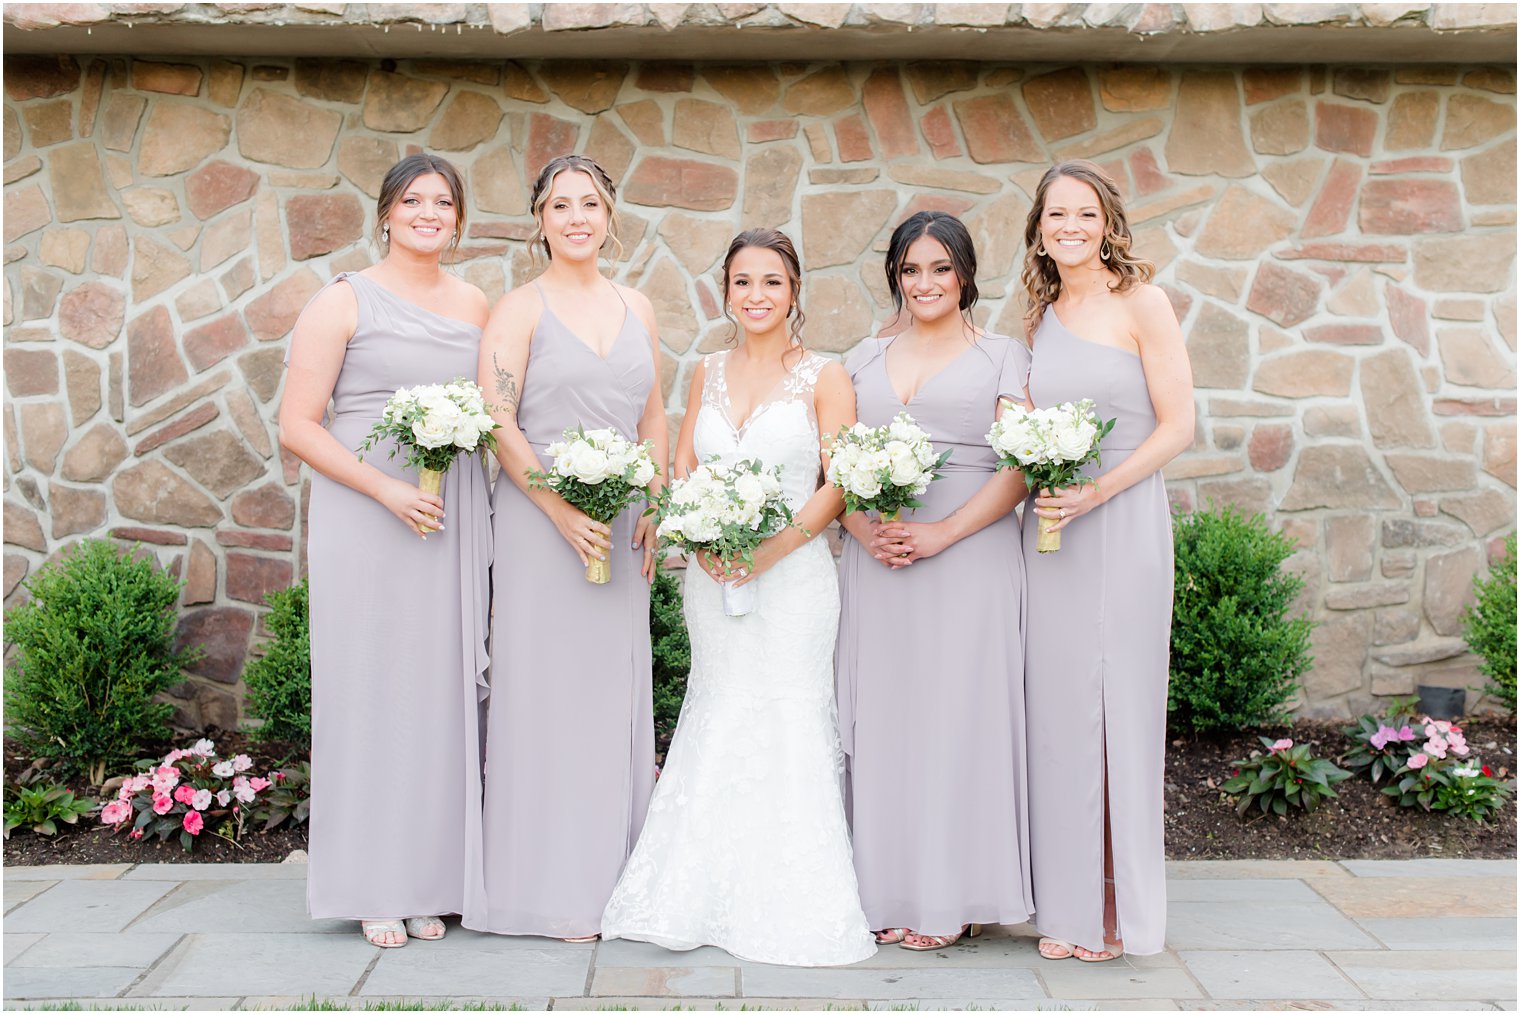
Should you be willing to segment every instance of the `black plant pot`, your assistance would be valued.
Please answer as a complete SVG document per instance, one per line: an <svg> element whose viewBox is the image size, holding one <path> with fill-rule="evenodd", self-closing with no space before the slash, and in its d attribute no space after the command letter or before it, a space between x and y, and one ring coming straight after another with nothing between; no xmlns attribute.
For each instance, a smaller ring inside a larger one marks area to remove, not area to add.
<svg viewBox="0 0 1520 1014"><path fill-rule="evenodd" d="M1420 712L1433 719L1448 720L1456 720L1464 717L1466 689L1462 688L1455 688L1424 686L1417 686Z"/></svg>

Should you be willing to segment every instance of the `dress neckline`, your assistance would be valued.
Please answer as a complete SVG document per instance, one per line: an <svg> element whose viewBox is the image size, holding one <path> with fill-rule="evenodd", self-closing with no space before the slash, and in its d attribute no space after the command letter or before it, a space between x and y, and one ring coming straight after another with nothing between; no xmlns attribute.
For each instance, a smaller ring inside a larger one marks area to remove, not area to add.
<svg viewBox="0 0 1520 1014"><path fill-rule="evenodd" d="M463 326L481 330L479 325L433 310L414 301L401 296L373 279L355 270L337 275L335 280L349 281L354 278L362 279L366 284L395 302L438 318Z"/></svg>
<svg viewBox="0 0 1520 1014"><path fill-rule="evenodd" d="M798 362L792 367L767 390L763 398L751 410L741 426L735 424L730 410L731 404L726 377L727 360L733 350L723 350L718 363L720 372L718 387L718 407L720 415L735 435L741 439L752 423L772 405L785 403L795 399L789 398L772 398L777 389L785 390L813 354L804 348Z"/></svg>
<svg viewBox="0 0 1520 1014"><path fill-rule="evenodd" d="M985 335L980 337L924 380L908 400L903 401L899 395L892 379L888 362L889 349L902 334L898 333L888 340L882 349L880 357L884 377L893 400L905 410L918 400L926 388L963 359L970 352L981 347Z"/></svg>
<svg viewBox="0 0 1520 1014"><path fill-rule="evenodd" d="M1139 354L1117 346L1091 340L1080 335L1070 329L1061 320L1052 303L1046 305L1045 311L1055 322L1056 326L1074 339L1084 344L1112 351L1139 360Z"/></svg>

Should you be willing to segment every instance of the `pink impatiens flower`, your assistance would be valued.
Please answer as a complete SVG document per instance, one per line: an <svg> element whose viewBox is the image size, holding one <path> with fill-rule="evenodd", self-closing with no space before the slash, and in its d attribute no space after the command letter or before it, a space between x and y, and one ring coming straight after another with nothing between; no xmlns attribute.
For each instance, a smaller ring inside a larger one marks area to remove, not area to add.
<svg viewBox="0 0 1520 1014"><path fill-rule="evenodd" d="M271 782L261 777L253 777L248 780L249 787L255 792L259 792L264 790L270 786Z"/></svg>
<svg viewBox="0 0 1520 1014"><path fill-rule="evenodd" d="M197 811L204 811L209 807L213 799L213 794L207 789L202 789L195 792L191 800L190 805Z"/></svg>
<svg viewBox="0 0 1520 1014"><path fill-rule="evenodd" d="M116 800L106 805L102 810L100 819L103 824L113 825L124 823L131 816L131 805L123 800Z"/></svg>
<svg viewBox="0 0 1520 1014"><path fill-rule="evenodd" d="M1270 749L1274 752L1283 751L1292 748L1294 744L1291 738L1280 739L1273 743Z"/></svg>
<svg viewBox="0 0 1520 1014"><path fill-rule="evenodd" d="M232 793L234 797L240 802L252 802L255 797L255 791L250 785L247 778L239 775L234 780Z"/></svg>
<svg viewBox="0 0 1520 1014"><path fill-rule="evenodd" d="M230 760L223 760L214 765L212 769L213 773L218 777L224 778L233 776L233 762Z"/></svg>
<svg viewBox="0 0 1520 1014"><path fill-rule="evenodd" d="M252 760L245 754L238 754L232 760L234 772L240 773L249 770L252 766Z"/></svg>
<svg viewBox="0 0 1520 1014"><path fill-rule="evenodd" d="M1432 736L1427 741L1422 748L1424 752L1438 759L1443 759L1446 757L1448 745L1445 739L1439 736Z"/></svg>
<svg viewBox="0 0 1520 1014"><path fill-rule="evenodd" d="M196 794L196 790L193 785L185 784L181 784L175 788L173 795L174 800L181 803L190 804Z"/></svg>
<svg viewBox="0 0 1520 1014"><path fill-rule="evenodd" d="M1402 742L1409 742L1413 740L1415 735L1412 727L1408 725L1403 725L1398 732L1398 739Z"/></svg>
<svg viewBox="0 0 1520 1014"><path fill-rule="evenodd" d="M232 798L230 791L223 789L218 792L215 798L220 806L227 806Z"/></svg>
<svg viewBox="0 0 1520 1014"><path fill-rule="evenodd" d="M1429 757L1424 753L1417 753L1408 760L1408 766L1410 769L1417 770L1424 767L1429 762Z"/></svg>
<svg viewBox="0 0 1520 1014"><path fill-rule="evenodd" d="M192 835L198 835L203 828L204 821L199 811L191 810L185 813L183 820L183 828Z"/></svg>
<svg viewBox="0 0 1520 1014"><path fill-rule="evenodd" d="M156 814L162 815L168 812L173 806L173 801L169 795L158 793L154 793L152 807Z"/></svg>

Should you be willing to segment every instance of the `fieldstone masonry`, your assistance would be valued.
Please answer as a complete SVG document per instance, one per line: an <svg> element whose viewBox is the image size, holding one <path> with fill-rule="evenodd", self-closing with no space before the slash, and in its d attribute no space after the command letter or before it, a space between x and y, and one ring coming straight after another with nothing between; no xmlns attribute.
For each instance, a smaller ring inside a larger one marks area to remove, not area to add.
<svg viewBox="0 0 1520 1014"><path fill-rule="evenodd" d="M1308 581L1301 603L1318 622L1303 712L1339 716L1420 684L1477 685L1459 628L1472 581L1516 522L1515 72L1513 66L1301 66L1049 65L1031 62L777 62L738 64L639 61L7 56L4 75L5 603L15 603L25 576L83 536L142 543L185 582L182 636L208 652L183 693L186 722L236 725L243 659L258 636L262 597L300 575L307 474L273 439L285 342L298 312L327 277L373 263L373 201L382 172L403 153L426 149L454 159L469 179L470 226L455 270L494 298L532 276L526 182L551 155L574 150L595 155L621 183L622 248L611 271L654 301L664 349L660 380L671 412L680 413L691 364L729 336L715 271L730 236L762 223L789 231L803 252L809 343L839 355L884 324L890 311L880 265L888 233L909 212L935 207L965 217L982 257L980 322L1018 334L1022 223L1036 181L1051 159L1092 157L1117 178L1129 202L1140 251L1155 261L1187 336L1198 387L1196 444L1166 471L1173 500L1183 511L1212 501L1264 512L1300 545L1291 565ZM644 5L544 5L544 22L595 6L643 17ZM12 5L8 38L30 12L94 5Z"/></svg>

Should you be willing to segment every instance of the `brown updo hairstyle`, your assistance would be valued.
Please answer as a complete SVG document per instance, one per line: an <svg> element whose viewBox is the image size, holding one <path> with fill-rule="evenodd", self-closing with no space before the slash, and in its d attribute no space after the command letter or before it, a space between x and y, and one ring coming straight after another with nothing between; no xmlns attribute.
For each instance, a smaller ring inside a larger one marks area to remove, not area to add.
<svg viewBox="0 0 1520 1014"><path fill-rule="evenodd" d="M424 175L437 174L444 179L454 203L456 218L455 231L450 243L450 252L457 251L465 228L467 212L463 179L455 166L443 158L425 153L404 156L385 173L380 186L377 202L377 216L374 239L384 252L389 251L389 237L385 225L390 214L416 179Z"/></svg>
<svg viewBox="0 0 1520 1014"><path fill-rule="evenodd" d="M543 231L543 211L556 177L565 172L583 172L590 178L594 189L602 201L608 213L608 236L616 248L615 257L621 257L624 250L618 235L619 230L616 209L616 187L608 173L593 159L584 155L568 154L554 157L541 169L533 185L530 196L530 208L535 220L535 230L529 241L532 253L535 258L541 248L546 258L552 260L552 253Z"/></svg>
<svg viewBox="0 0 1520 1014"><path fill-rule="evenodd" d="M1060 275L1055 262L1044 250L1039 229L1049 188L1060 177L1068 177L1087 184L1095 191L1104 220L1104 239L1100 253L1110 272L1118 277L1108 287L1115 292L1123 292L1150 281L1155 272L1154 264L1132 253L1133 238L1116 183L1096 164L1084 158L1055 163L1042 177L1035 192L1033 205L1027 217L1024 237L1026 250L1021 277L1027 295L1024 322L1026 337L1032 337L1046 307L1058 299L1061 287Z"/></svg>
<svg viewBox="0 0 1520 1014"><path fill-rule="evenodd" d="M723 314L733 325L734 330L729 339L730 344L737 342L739 324L731 314L728 300L731 262L740 251L747 248L758 248L774 251L781 258L792 292L792 305L788 308L787 316L790 320L789 333L793 350L800 350L804 347L801 334L805 319L801 303L801 276L800 261L791 240L782 232L768 228L757 228L743 231L732 241L724 258L722 272Z"/></svg>

